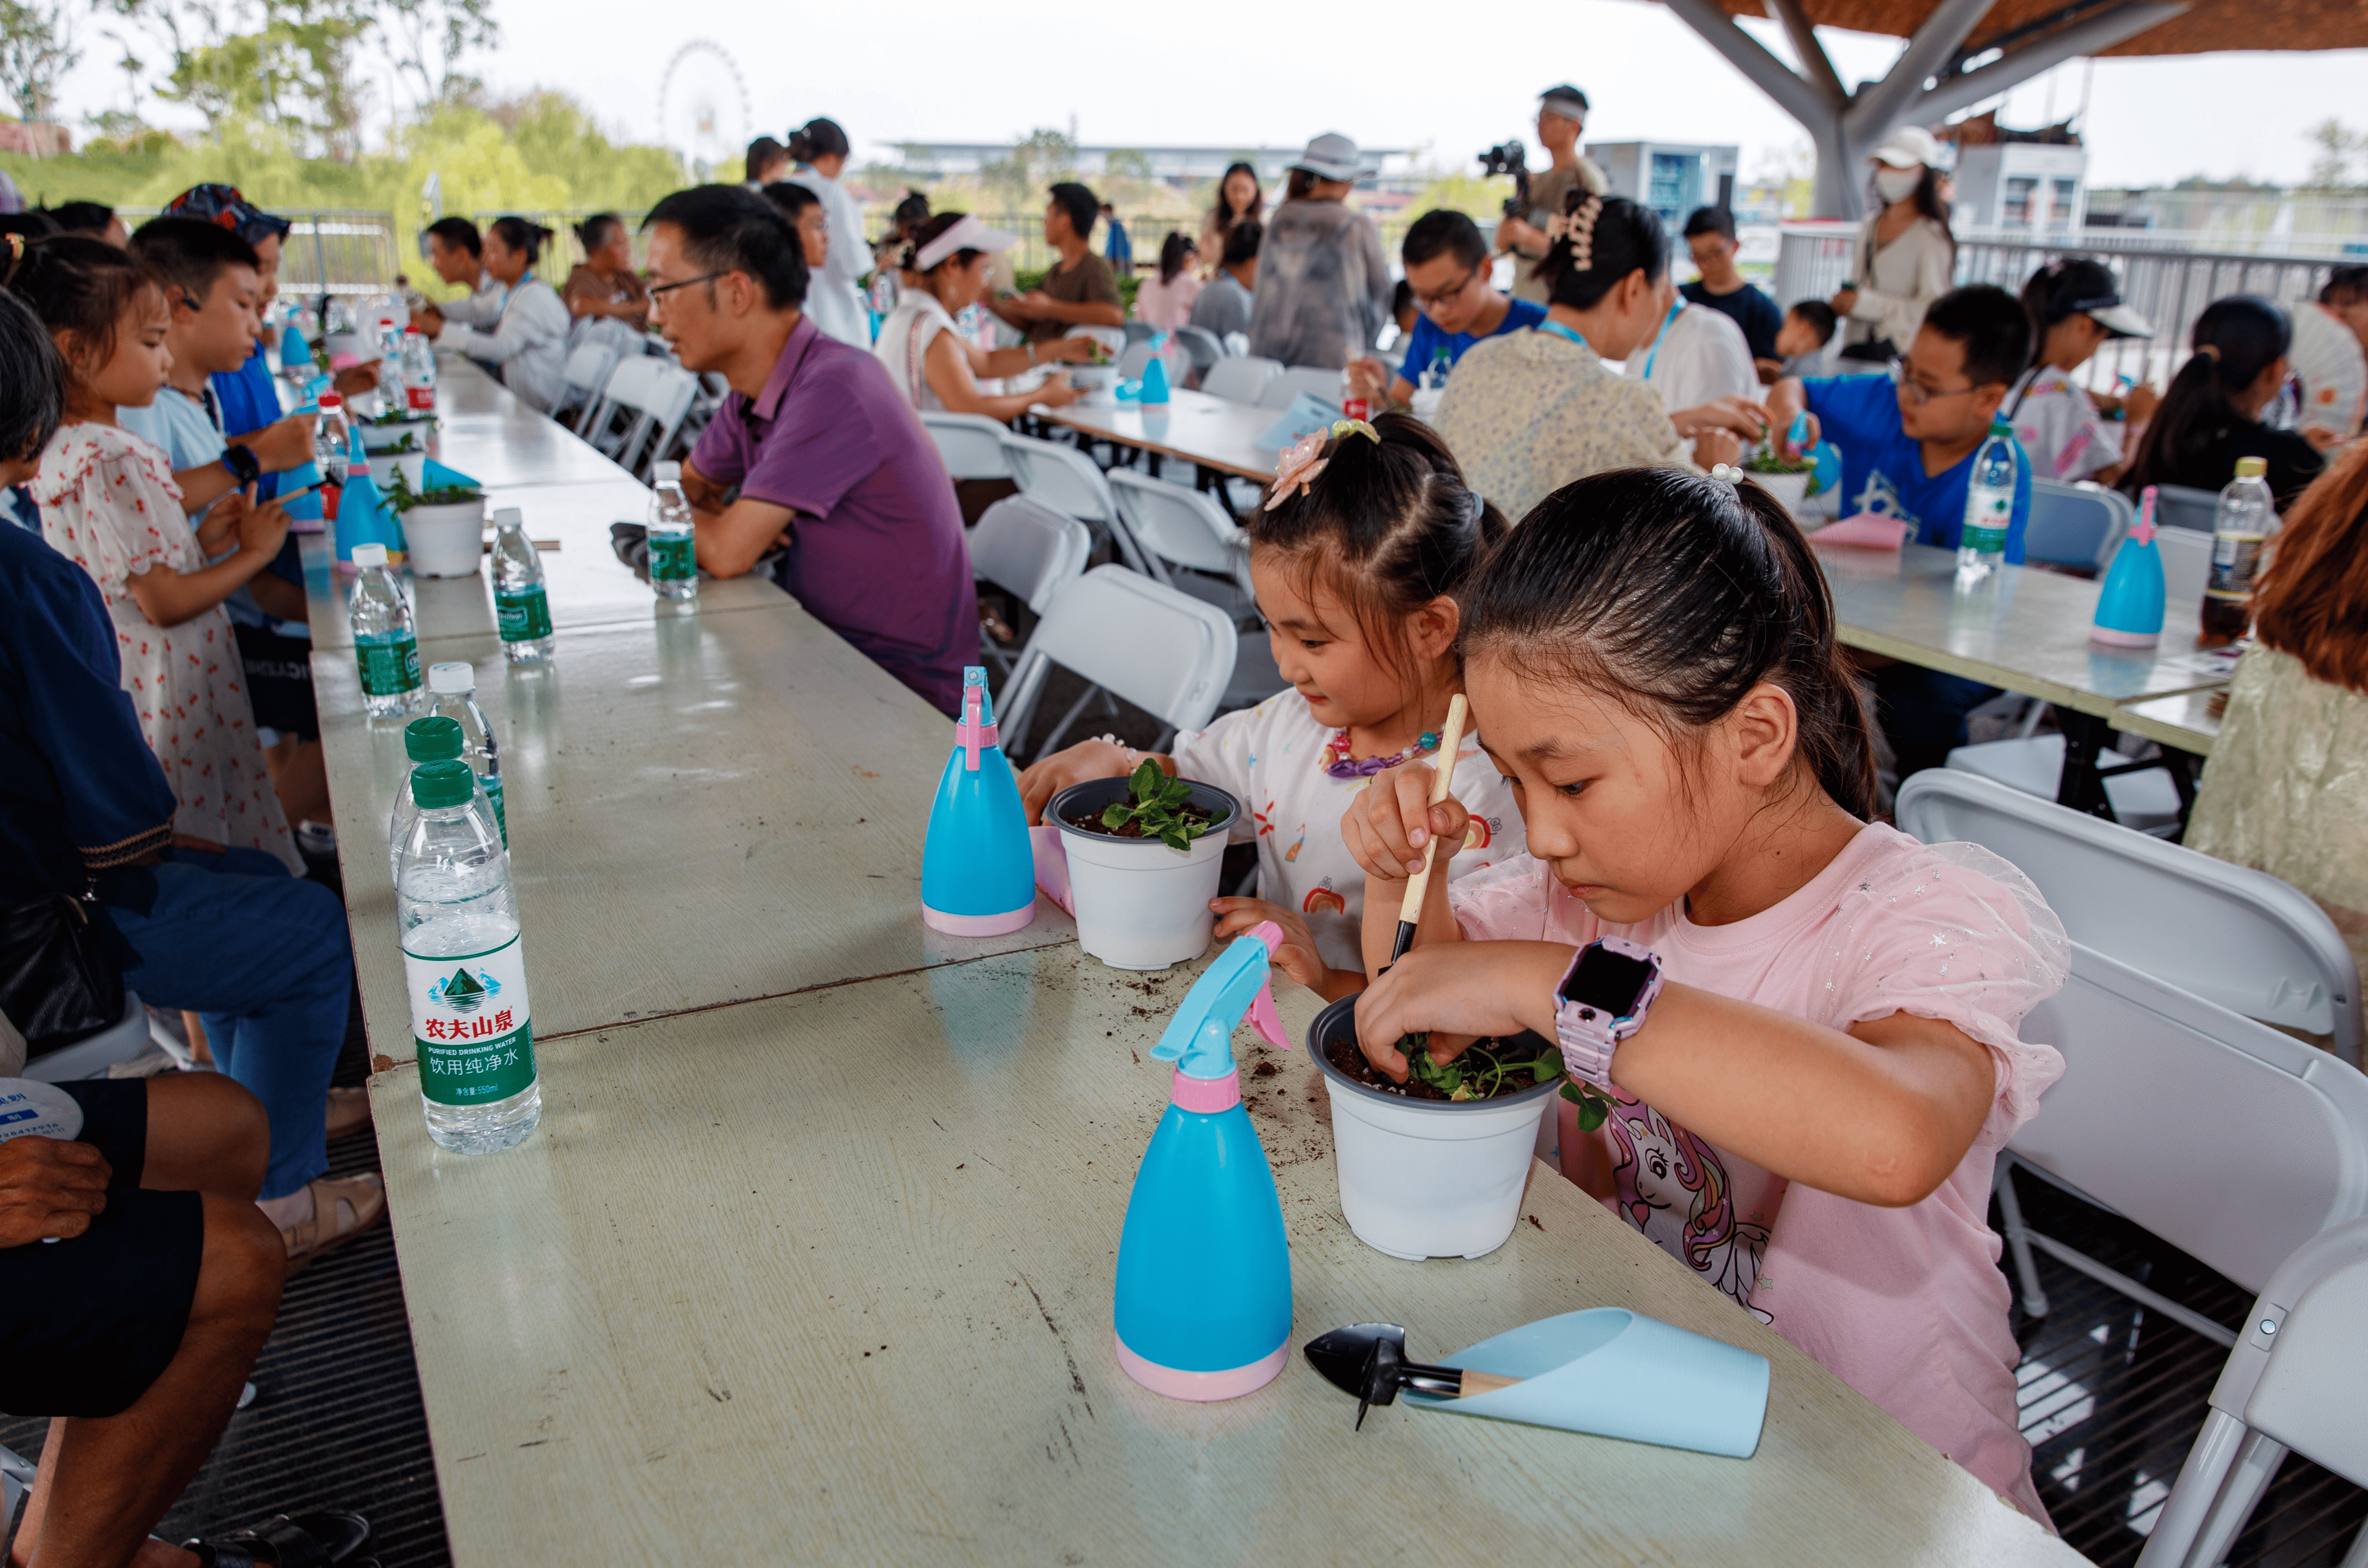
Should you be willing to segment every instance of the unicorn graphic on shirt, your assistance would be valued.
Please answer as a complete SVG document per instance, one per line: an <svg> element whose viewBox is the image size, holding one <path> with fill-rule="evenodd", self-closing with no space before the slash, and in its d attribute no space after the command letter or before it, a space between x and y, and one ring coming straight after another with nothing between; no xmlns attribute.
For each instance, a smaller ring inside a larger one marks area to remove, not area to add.
<svg viewBox="0 0 2368 1568"><path fill-rule="evenodd" d="M1617 1101L1605 1126L1613 1151L1615 1191L1619 1210L1641 1233L1766 1323L1772 1316L1749 1306L1769 1235L1765 1226L1737 1220L1727 1174L1715 1151L1691 1132L1671 1123L1652 1107L1622 1098Z"/></svg>

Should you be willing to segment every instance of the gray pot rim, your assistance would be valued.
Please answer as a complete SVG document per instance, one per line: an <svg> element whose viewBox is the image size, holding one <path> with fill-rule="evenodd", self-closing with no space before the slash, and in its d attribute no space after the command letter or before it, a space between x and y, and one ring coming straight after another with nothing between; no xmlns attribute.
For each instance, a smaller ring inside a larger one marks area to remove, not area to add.
<svg viewBox="0 0 2368 1568"><path fill-rule="evenodd" d="M1387 1094L1349 1077L1329 1062L1323 1046L1329 1036L1340 1032L1345 1020L1352 1034L1356 994L1331 1003L1319 1012L1307 1029L1305 1051L1324 1075L1330 1089L1349 1091L1380 1104L1428 1113L1449 1115L1471 1110L1494 1109L1532 1102L1557 1094L1563 1079L1531 1086L1513 1095L1463 1101L1429 1100ZM1511 1039L1535 1039L1543 1051L1553 1044L1525 1029Z"/></svg>
<svg viewBox="0 0 2368 1568"><path fill-rule="evenodd" d="M1173 851L1156 838L1133 839L1077 828L1066 819L1072 807L1099 807L1129 793L1128 775L1080 781L1056 793L1044 808L1044 815L1065 835L1089 839L1098 844ZM1193 841L1226 835L1241 814L1240 801L1229 792L1202 781L1185 779L1193 790L1189 802L1214 812L1212 825Z"/></svg>

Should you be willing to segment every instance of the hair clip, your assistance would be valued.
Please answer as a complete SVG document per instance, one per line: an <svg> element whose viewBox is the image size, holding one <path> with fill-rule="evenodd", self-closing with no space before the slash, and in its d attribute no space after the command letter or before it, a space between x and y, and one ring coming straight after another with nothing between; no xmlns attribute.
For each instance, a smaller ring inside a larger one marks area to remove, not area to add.
<svg viewBox="0 0 2368 1568"><path fill-rule="evenodd" d="M1340 438L1353 433L1360 433L1380 445L1380 437L1376 429L1369 421L1362 419L1341 419L1331 425L1329 433L1332 437Z"/></svg>
<svg viewBox="0 0 2368 1568"><path fill-rule="evenodd" d="M1270 512L1295 495L1304 494L1328 464L1329 460L1322 455L1329 432L1319 429L1305 436L1284 453L1278 464L1277 475L1261 510Z"/></svg>
<svg viewBox="0 0 2368 1568"><path fill-rule="evenodd" d="M1732 487L1737 486L1745 476L1742 471L1729 464L1721 463L1714 466L1709 474L1710 478Z"/></svg>

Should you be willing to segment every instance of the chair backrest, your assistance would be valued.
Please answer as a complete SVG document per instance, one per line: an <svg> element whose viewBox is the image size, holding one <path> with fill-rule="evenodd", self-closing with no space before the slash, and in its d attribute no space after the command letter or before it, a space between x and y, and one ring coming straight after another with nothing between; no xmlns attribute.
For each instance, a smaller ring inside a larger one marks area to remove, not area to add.
<svg viewBox="0 0 2368 1568"><path fill-rule="evenodd" d="M1122 324L1126 344L1130 347L1148 340L1157 329L1150 323L1137 319L1125 321Z"/></svg>
<svg viewBox="0 0 2368 1568"><path fill-rule="evenodd" d="M600 339L593 339L579 345L570 352L564 369L564 380L569 402L579 402L598 394L605 386L609 374L620 357L613 343Z"/></svg>
<svg viewBox="0 0 2368 1568"><path fill-rule="evenodd" d="M999 437L1010 474L1022 492L1056 510L1088 522L1110 522L1117 513L1103 472L1086 456L1073 448L1005 430Z"/></svg>
<svg viewBox="0 0 2368 1568"><path fill-rule="evenodd" d="M1254 356L1228 356L1215 363L1204 375L1201 390L1213 396L1256 405L1269 381L1281 373L1282 367L1273 359Z"/></svg>
<svg viewBox="0 0 2368 1568"><path fill-rule="evenodd" d="M1196 369L1204 374L1226 356L1224 346L1212 331L1188 324L1175 329L1174 335L1178 344L1185 348Z"/></svg>
<svg viewBox="0 0 2368 1568"><path fill-rule="evenodd" d="M1156 560L1238 580L1244 578L1246 540L1241 528L1212 496L1185 486L1123 469L1114 469L1106 476L1120 512L1138 545Z"/></svg>
<svg viewBox="0 0 2368 1568"><path fill-rule="evenodd" d="M2216 510L2217 492L2166 484L2157 486L2156 518L2158 528L2212 533Z"/></svg>
<svg viewBox="0 0 2368 1568"><path fill-rule="evenodd" d="M1118 361L1118 374L1121 380L1134 380L1140 378L1155 354L1153 344L1148 337L1132 339Z"/></svg>
<svg viewBox="0 0 2368 1568"><path fill-rule="evenodd" d="M2075 943L2066 987L2028 1013L2018 1032L2023 1040L2054 1046L2066 1056L2066 1072L2009 1145L2018 1157L2188 1253L2249 1291L2258 1291L2291 1253L2318 1233L2368 1211L2368 1076L2333 1056Z"/></svg>
<svg viewBox="0 0 2368 1568"><path fill-rule="evenodd" d="M1302 392L1309 392L1326 402L1338 405L1341 396L1341 371L1318 368L1296 367L1282 370L1267 382L1258 400L1261 407L1288 409Z"/></svg>
<svg viewBox="0 0 2368 1568"><path fill-rule="evenodd" d="M2368 1320L2368 1221L2324 1233L2292 1256L2266 1286L2212 1398L2213 1405L2241 1416L2245 1424L2359 1485L2368 1485L2368 1358L2359 1354L2359 1325ZM2267 1335L2260 1332L2264 1322L2277 1325Z"/></svg>
<svg viewBox="0 0 2368 1568"><path fill-rule="evenodd" d="M939 411L921 411L918 418L937 447L949 475L955 480L1009 478L1011 472L1004 455L1003 441L1008 431L1006 426L984 415Z"/></svg>
<svg viewBox="0 0 2368 1568"><path fill-rule="evenodd" d="M1975 773L1927 768L1901 783L1895 816L1901 829L1927 843L1964 840L1982 845L2026 871L2076 940L2249 1018L2333 1037L2336 1052L2355 1066L2361 1062L2362 1017L2356 965L2342 937L2321 906L2284 881L2032 796Z"/></svg>
<svg viewBox="0 0 2368 1568"><path fill-rule="evenodd" d="M664 457L700 390L699 378L680 366L652 355L620 360L609 374L599 402L585 427L595 445L608 450L606 437L614 415L621 409L636 415L609 453L628 472L638 472L645 453L651 462Z"/></svg>
<svg viewBox="0 0 2368 1568"><path fill-rule="evenodd" d="M1056 593L1014 668L1002 708L1007 748L1019 748L1050 665L1056 664L1182 731L1207 725L1231 677L1236 653L1236 630L1222 609L1121 566L1106 564L1084 574Z"/></svg>
<svg viewBox="0 0 2368 1568"><path fill-rule="evenodd" d="M2085 567L2094 566L2108 539L2125 529L2135 509L2125 495L2089 481L2067 483L2035 477L2024 539L2025 555L2030 560Z"/></svg>
<svg viewBox="0 0 2368 1568"><path fill-rule="evenodd" d="M127 991L124 1013L116 1024L68 1045L32 1058L26 1062L19 1075L39 1082L60 1083L108 1077L113 1065L131 1062L148 1051L152 1036L146 1009L137 994Z"/></svg>
<svg viewBox="0 0 2368 1568"><path fill-rule="evenodd" d="M1085 523L1023 495L1007 496L989 506L967 537L973 576L1012 594L1041 616L1058 589L1083 574L1093 541Z"/></svg>
<svg viewBox="0 0 2368 1568"><path fill-rule="evenodd" d="M2159 528L2155 535L2163 568L2166 594L2165 631L2182 626L2193 628L2207 585L2214 541L2212 534L2181 528Z"/></svg>

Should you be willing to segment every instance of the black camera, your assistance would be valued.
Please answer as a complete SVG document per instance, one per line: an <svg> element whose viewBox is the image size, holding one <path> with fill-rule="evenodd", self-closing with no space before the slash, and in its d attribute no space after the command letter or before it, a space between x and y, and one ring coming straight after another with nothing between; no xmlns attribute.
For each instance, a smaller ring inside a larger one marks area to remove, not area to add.
<svg viewBox="0 0 2368 1568"><path fill-rule="evenodd" d="M1515 139L1485 150L1479 155L1485 176L1492 176L1510 175L1515 183L1515 194L1505 201L1503 210L1506 216L1525 218L1530 207L1530 175L1526 165L1526 148L1520 140Z"/></svg>

